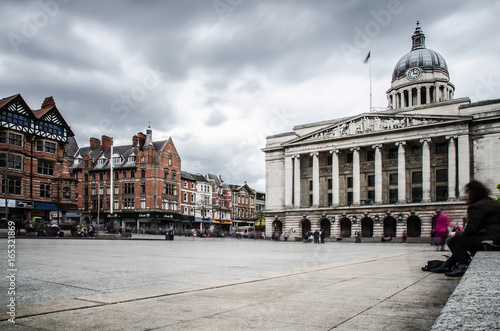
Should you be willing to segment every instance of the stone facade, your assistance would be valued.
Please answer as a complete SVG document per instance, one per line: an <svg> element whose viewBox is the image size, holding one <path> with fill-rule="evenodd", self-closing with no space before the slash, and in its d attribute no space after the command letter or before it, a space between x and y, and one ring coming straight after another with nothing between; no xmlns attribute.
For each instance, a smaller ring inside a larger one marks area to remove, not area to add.
<svg viewBox="0 0 500 331"><path fill-rule="evenodd" d="M450 82L446 64L439 54L425 48L425 37L418 26L413 37L412 51L399 60L394 70L391 88L387 92L389 104L387 111L360 114L351 117L295 126L292 132L268 137L264 150L266 161L266 235L287 231L300 238L306 231L320 229L325 231L332 237L349 237L360 230L363 237L375 238L400 236L404 230L412 238L429 237L436 214L446 211L454 223L462 224L466 207L463 186L472 179L483 181L494 193L500 180L500 156L496 153L500 135L500 99L471 103L469 98L453 99L454 87ZM432 61L423 61L429 53Z"/></svg>

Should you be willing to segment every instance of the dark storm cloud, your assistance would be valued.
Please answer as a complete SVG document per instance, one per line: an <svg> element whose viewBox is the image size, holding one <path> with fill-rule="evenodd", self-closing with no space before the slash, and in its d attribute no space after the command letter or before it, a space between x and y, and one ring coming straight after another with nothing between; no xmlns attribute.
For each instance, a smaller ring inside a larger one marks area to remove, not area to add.
<svg viewBox="0 0 500 331"><path fill-rule="evenodd" d="M455 96L470 96L472 100L500 97L500 76L494 69L500 52L496 18L500 13L500 3L487 1L460 1L360 0L338 1L326 0L304 1L254 0L112 1L39 0L35 1L3 1L0 5L0 69L2 98L19 92L33 109L39 108L45 97L54 96L57 105L83 147L91 136L111 135L119 143L130 144L131 137L151 124L155 141L172 136L183 159L183 171L222 173L237 184L245 180L263 190L264 164L261 149L266 135L290 131L294 125L319 121L366 111L368 104L368 65L362 62L370 50L374 104L381 108L386 105L385 92L390 86L391 74L397 61L411 49L411 37L418 19L426 36L426 45L444 56L448 64L452 81L457 88Z"/></svg>

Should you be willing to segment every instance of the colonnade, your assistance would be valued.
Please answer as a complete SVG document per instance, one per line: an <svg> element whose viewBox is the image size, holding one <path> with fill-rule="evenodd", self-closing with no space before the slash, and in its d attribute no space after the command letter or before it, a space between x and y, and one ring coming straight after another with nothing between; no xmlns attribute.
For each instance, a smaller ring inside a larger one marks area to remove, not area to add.
<svg viewBox="0 0 500 331"><path fill-rule="evenodd" d="M453 99L453 95L454 91L452 87L446 84L436 84L424 84L417 87L412 87L400 89L391 92L387 95L389 106L395 109L422 105L425 104ZM422 94L425 94L425 102L422 102Z"/></svg>
<svg viewBox="0 0 500 331"><path fill-rule="evenodd" d="M320 152L330 152L332 159L332 178L332 206L340 206L339 168L339 149L333 149L322 151L317 151L301 154L285 155L285 208L299 208L304 206L301 201L300 157L312 157L312 208L319 208L320 196L320 185L319 156ZM360 157L360 148L374 148L375 193L374 204L383 204L383 183L382 154L381 149L385 146L397 146L398 203L404 203L408 202L406 170L406 141L399 141L389 144L376 144L365 146L354 146L346 150L353 153L352 159L353 195L353 205L360 205L361 180ZM448 200L457 200L457 184L461 189L470 180L470 168L469 135L454 135L445 137L448 142ZM422 145L422 203L431 202L431 165L430 138L423 138L418 140ZM459 197L464 197L463 191L460 190Z"/></svg>

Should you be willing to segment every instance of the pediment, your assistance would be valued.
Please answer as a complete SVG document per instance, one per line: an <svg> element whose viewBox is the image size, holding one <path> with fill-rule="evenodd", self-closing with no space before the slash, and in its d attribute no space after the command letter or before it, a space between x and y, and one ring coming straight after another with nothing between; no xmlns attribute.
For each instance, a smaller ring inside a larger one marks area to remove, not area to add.
<svg viewBox="0 0 500 331"><path fill-rule="evenodd" d="M352 117L340 122L313 132L288 142L286 145L290 145L307 142L314 142L326 140L338 139L360 135L387 132L396 130L409 129L463 120L464 117L435 115L399 114L388 114L367 113Z"/></svg>

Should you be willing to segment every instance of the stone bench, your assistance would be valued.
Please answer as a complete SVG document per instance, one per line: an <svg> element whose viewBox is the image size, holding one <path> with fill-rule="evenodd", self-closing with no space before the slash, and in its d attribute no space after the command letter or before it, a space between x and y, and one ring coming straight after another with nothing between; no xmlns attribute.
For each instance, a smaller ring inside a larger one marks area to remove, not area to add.
<svg viewBox="0 0 500 331"><path fill-rule="evenodd" d="M500 330L500 252L496 251L481 251L476 253L470 265L444 307L435 323L430 331L455 330Z"/></svg>

